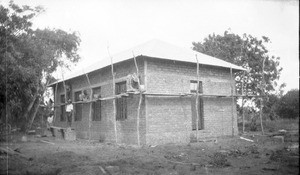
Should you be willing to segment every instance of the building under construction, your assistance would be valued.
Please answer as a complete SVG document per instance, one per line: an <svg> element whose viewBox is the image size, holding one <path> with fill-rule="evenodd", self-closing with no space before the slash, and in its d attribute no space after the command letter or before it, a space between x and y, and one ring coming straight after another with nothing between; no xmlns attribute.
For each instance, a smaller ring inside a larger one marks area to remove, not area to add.
<svg viewBox="0 0 300 175"><path fill-rule="evenodd" d="M54 126L64 128L68 127L65 109L67 99L71 99L74 106L71 128L76 132L76 137L81 138L129 144L150 145L168 143L189 142L194 139L238 134L235 95L235 82L232 74L238 71L244 71L243 68L213 57L190 50L181 48L158 40L153 40L146 43L104 59L102 61L72 75L49 85L54 90L55 112Z"/></svg>

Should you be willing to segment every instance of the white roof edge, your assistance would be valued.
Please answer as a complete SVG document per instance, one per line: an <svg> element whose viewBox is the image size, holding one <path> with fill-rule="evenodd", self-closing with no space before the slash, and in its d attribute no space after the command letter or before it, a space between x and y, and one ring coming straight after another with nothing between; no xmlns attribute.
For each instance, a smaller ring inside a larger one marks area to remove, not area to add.
<svg viewBox="0 0 300 175"><path fill-rule="evenodd" d="M226 68L230 68L241 71L247 71L247 69L214 57L209 56L199 52L178 47L162 41L158 40L152 40L131 49L112 55L113 60L115 65L116 64L133 58L133 51L136 57L142 56L149 57L159 59L163 59L177 61L188 62L193 63L197 63L195 55L197 55L198 61L199 64ZM48 87L61 82L77 77L84 75L85 73L89 73L103 68L111 65L110 57L106 57L106 58L87 67L81 71L77 71L65 77L64 80L61 79L48 85Z"/></svg>

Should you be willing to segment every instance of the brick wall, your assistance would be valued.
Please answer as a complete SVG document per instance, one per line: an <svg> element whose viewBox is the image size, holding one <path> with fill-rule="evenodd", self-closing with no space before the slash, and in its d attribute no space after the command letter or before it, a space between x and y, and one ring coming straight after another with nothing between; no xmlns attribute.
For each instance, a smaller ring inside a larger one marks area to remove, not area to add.
<svg viewBox="0 0 300 175"><path fill-rule="evenodd" d="M146 107L147 129L147 144L153 145L171 142L189 142L190 133L191 129L191 112L189 103L191 99L187 98L165 97L160 98L154 97L147 97L146 100L147 109Z"/></svg>
<svg viewBox="0 0 300 175"><path fill-rule="evenodd" d="M127 119L121 121L117 121L117 137L119 143L133 144L137 144L137 125L136 121L137 117L137 111L139 99L139 95L134 95L130 97L127 97L127 107L128 111ZM90 131L92 139L100 140L99 139L104 137L106 142L115 142L114 122L115 118L113 115L113 100L106 100L101 102L101 121L91 121L91 127ZM101 86L101 97L109 97L113 95L111 69L108 65L108 67L92 72L88 74L92 88ZM90 103L83 104L82 121L74 121L74 115L73 117L72 126L75 130L78 138L83 138L87 139L89 136L89 126ZM126 80L126 75L137 72L132 58L131 60L114 65L115 78L115 82L121 82ZM71 84L72 90L72 101L74 101L74 93L86 89L89 95L91 92L86 76L84 75L64 82L67 84ZM140 139L141 143L145 143L145 113L144 100L141 107L140 124ZM60 112L59 108L56 112L56 119L54 125L62 127L67 127L67 121L61 122L60 119ZM139 68L141 76L141 83L144 83L144 62L142 58L137 58ZM60 103L60 95L65 93L61 82L59 83L57 93L55 100L56 105Z"/></svg>
<svg viewBox="0 0 300 175"><path fill-rule="evenodd" d="M145 96L142 105L140 119L140 138L141 144L159 144L173 142L189 142L191 137L195 137L196 131L192 131L192 110L193 98L189 97L163 97ZM142 82L145 86L147 93L190 93L190 80L197 80L196 69L196 64L173 61L138 57L138 64L141 75ZM232 131L232 118L231 120L232 103L231 98L208 98L204 97L204 129L198 131L199 137L203 138L224 135L231 135ZM230 70L225 68L220 68L200 65L200 81L203 81L203 94L224 95L231 95L231 87ZM127 98L128 119L121 121L117 121L117 135L119 143L133 144L137 144L137 124L136 120L139 97L137 94ZM114 142L115 138L114 129L113 104L113 100L101 101L101 121L91 121L91 139L97 139L104 138L108 142ZM112 88L112 79L110 66L88 74L93 88L101 86L101 93L102 97L108 97L113 95ZM83 104L83 115L81 121L73 121L72 127L75 128L78 138L88 138L89 134L89 120L90 104ZM115 65L116 82L120 82L124 80L128 74L136 72L133 60L129 60ZM90 95L91 92L85 75L67 81L66 84L72 84L72 89L73 99L74 101L74 92L86 89ZM59 104L61 94L64 94L62 83L58 84L58 92L55 100L56 104ZM57 117L55 121L56 126L66 127L67 122L60 122L60 110L56 110ZM236 106L234 104L234 133L237 134Z"/></svg>
<svg viewBox="0 0 300 175"><path fill-rule="evenodd" d="M196 131L192 131L192 110L191 105L194 98L188 97L181 98L175 97L146 97L146 106L147 144L157 144L173 142L189 142L191 137L195 137ZM197 80L196 66L195 64L163 60L148 59L146 65L146 85L148 93L190 93L190 80ZM204 129L198 131L199 138L212 137L223 135L231 135L232 131L232 98L204 98ZM199 80L203 82L203 94L224 95L231 95L231 86L230 70L228 69L200 65L200 76ZM234 129L236 135L237 133L236 106L234 104Z"/></svg>

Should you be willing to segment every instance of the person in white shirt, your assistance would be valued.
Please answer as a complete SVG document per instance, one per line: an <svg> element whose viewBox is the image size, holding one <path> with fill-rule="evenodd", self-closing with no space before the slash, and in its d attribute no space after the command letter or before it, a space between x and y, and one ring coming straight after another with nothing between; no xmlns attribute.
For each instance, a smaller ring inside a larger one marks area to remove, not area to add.
<svg viewBox="0 0 300 175"><path fill-rule="evenodd" d="M52 127L53 117L53 113L50 113L50 114L47 119L47 128L50 129L51 125Z"/></svg>
<svg viewBox="0 0 300 175"><path fill-rule="evenodd" d="M70 100L69 98L68 103L66 107L67 118L69 127L71 127L72 121L72 117L73 105L71 99Z"/></svg>

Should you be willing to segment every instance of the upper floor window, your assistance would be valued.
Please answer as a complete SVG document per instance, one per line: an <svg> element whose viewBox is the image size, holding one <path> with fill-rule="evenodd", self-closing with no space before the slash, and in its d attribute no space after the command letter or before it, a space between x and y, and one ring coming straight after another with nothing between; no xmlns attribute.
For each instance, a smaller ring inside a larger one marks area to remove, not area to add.
<svg viewBox="0 0 300 175"><path fill-rule="evenodd" d="M98 100L92 103L93 113L92 120L95 121L100 121L101 119L101 102L102 101ZM97 99L101 98L101 87L97 87L92 89L93 98L94 100Z"/></svg>
<svg viewBox="0 0 300 175"><path fill-rule="evenodd" d="M198 87L198 92L198 93L202 94L203 92L203 90L202 81L199 81L199 86L198 86L197 85L197 81L195 80L191 80L190 83L190 92L192 93L196 93L197 91L197 87Z"/></svg>

